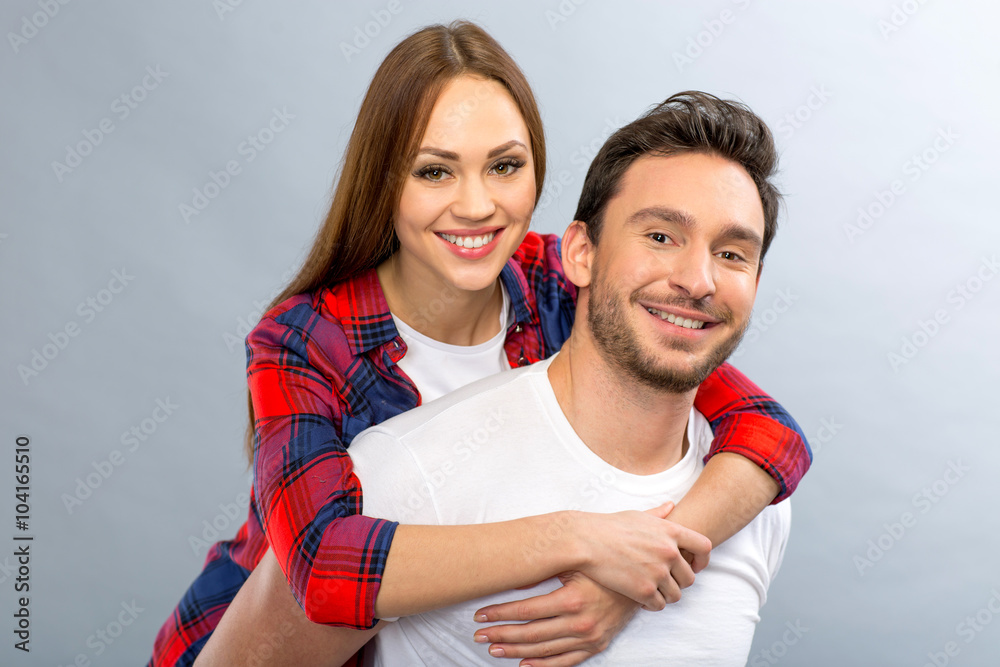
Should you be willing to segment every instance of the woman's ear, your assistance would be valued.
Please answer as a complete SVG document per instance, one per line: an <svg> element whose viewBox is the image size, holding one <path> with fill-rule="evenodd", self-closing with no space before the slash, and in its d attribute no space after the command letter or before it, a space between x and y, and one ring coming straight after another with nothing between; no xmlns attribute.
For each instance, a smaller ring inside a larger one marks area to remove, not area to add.
<svg viewBox="0 0 1000 667"><path fill-rule="evenodd" d="M589 286L591 281L591 265L594 248L587 231L586 224L576 219L569 226L564 233L561 244L562 263L565 275L571 282L579 288Z"/></svg>

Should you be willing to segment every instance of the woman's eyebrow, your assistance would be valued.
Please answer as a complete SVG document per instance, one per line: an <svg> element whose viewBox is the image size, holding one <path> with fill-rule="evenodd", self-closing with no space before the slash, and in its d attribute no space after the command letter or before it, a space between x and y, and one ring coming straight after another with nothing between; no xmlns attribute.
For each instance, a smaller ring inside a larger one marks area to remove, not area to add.
<svg viewBox="0 0 1000 667"><path fill-rule="evenodd" d="M527 148L521 141L515 140L511 140L493 149L488 153L487 157L492 158L503 153L516 146L519 146L527 150Z"/></svg>
<svg viewBox="0 0 1000 667"><path fill-rule="evenodd" d="M430 146L426 146L419 149L418 154L430 154L445 159L458 161L460 157L458 153ZM518 140L512 140L494 148L487 154L487 158L491 159L507 151L516 146L519 146L527 150L527 148L524 143Z"/></svg>
<svg viewBox="0 0 1000 667"><path fill-rule="evenodd" d="M418 154L430 154L444 159L455 160L459 160L459 155L454 152L432 147L421 147L418 152Z"/></svg>

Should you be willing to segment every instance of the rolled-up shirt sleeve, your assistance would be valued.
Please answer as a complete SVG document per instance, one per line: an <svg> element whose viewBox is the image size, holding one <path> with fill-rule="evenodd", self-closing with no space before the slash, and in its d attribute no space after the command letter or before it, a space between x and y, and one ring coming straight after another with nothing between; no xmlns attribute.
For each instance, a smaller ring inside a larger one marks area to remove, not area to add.
<svg viewBox="0 0 1000 667"><path fill-rule="evenodd" d="M334 326L318 332L326 323L304 303L265 317L247 338L249 388L255 416L254 486L257 509L270 544L307 618L316 623L366 629L375 625L374 605L396 523L361 515L362 488L355 474L344 443L345 421L350 419L347 408L355 388L348 386L344 370L352 363L345 341L331 340L344 332Z"/></svg>
<svg viewBox="0 0 1000 667"><path fill-rule="evenodd" d="M722 452L735 453L751 460L771 475L779 487L779 493L771 504L779 502L791 495L811 465L812 455L805 437L797 423L785 409L732 365L725 363L700 385L695 400L695 406L710 422L715 437L710 451L704 460Z"/></svg>

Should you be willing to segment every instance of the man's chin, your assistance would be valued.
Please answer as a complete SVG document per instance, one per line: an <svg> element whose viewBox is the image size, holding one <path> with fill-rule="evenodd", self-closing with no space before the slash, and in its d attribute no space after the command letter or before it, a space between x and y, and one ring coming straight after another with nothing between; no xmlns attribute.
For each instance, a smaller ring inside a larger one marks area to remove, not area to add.
<svg viewBox="0 0 1000 667"><path fill-rule="evenodd" d="M708 351L700 354L693 354L690 348L695 347L687 341L673 341L670 346L674 352L687 353L682 355L671 355L681 357L657 362L651 354L641 365L646 368L639 374L634 373L635 369L628 369L630 373L649 386L673 393L685 393L696 388L727 360L739 344L743 331L736 335L732 336Z"/></svg>

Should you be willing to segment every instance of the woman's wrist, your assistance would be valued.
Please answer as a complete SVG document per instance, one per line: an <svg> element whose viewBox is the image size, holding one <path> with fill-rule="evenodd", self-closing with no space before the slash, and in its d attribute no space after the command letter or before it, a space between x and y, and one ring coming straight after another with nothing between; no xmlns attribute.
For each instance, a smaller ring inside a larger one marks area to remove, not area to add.
<svg viewBox="0 0 1000 667"><path fill-rule="evenodd" d="M587 541L583 537L583 512L566 510L524 518L526 530L524 537L523 550L528 567L543 573L545 577L555 576L563 572L582 569L591 563L592 557Z"/></svg>

